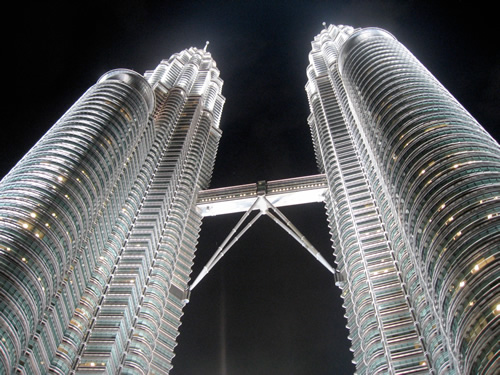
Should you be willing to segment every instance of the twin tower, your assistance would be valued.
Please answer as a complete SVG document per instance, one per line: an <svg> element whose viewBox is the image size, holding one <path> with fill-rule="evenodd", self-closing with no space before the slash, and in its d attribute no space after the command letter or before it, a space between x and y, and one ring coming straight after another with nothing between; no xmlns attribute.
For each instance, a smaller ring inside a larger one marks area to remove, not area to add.
<svg viewBox="0 0 500 375"><path fill-rule="evenodd" d="M210 180L221 132L219 125L224 101L221 77L209 52L191 48L162 61L157 68L142 75L128 70L115 70L104 75L68 111L0 182L0 373L55 374L166 374L170 370L203 214L201 198ZM500 202L500 146L392 34L377 28L355 29L345 26L328 26L314 39L309 57L307 92L311 113L308 119L320 174L314 178L325 203L332 239L353 355L358 374L497 374L500 367L500 298L499 294ZM244 199L259 200L267 194L257 186Z"/></svg>

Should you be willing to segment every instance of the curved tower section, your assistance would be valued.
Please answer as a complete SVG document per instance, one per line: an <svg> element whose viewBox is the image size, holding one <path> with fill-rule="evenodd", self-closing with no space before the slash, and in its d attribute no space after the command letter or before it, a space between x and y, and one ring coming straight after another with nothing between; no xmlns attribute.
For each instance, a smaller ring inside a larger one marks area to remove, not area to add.
<svg viewBox="0 0 500 375"><path fill-rule="evenodd" d="M310 124L319 166L326 174L330 187L326 202L339 269L345 280L342 286L355 361L359 373L468 373L493 374L499 365L499 317L500 311L498 258L500 186L500 147L404 46L384 30L372 28L354 30L348 27L331 26L315 38L310 56L307 91L311 108ZM378 355L380 367L373 362L373 355ZM378 339L367 342L372 336Z"/></svg>
<svg viewBox="0 0 500 375"><path fill-rule="evenodd" d="M0 344L0 372L77 374L96 373L165 374L170 370L201 220L195 206L198 190L208 186L221 133L218 126L224 101L219 72L210 54L204 50L190 48L161 62L157 68L143 76L127 69L108 72L56 124L0 183L0 261L1 293L0 328L3 338Z"/></svg>
<svg viewBox="0 0 500 375"><path fill-rule="evenodd" d="M378 374L429 373L429 357L416 320L393 248L387 233L387 226L380 213L385 201L376 199L375 191L378 181L363 162L367 152L360 147L360 138L355 119L349 105L342 78L338 68L338 58L343 45L355 31L352 27L331 26L315 38L309 58L307 92L311 109L309 120L319 168L326 176L329 188L325 199L338 268L342 281L337 285L341 286L354 359L359 374Z"/></svg>
<svg viewBox="0 0 500 375"><path fill-rule="evenodd" d="M65 316L72 314L72 303L80 298L84 284L98 255L98 249L83 250L108 201L119 206L127 196L116 191L115 185L122 184L130 189L132 182L124 179L124 174L137 175L141 163L136 163L124 168L123 164L129 157L143 158L151 140L152 128L147 120L154 107L153 92L143 77L131 71L120 70L111 72L88 91L49 131L12 170L0 183L0 301L1 306L0 321L1 340L0 345L0 372L9 373L17 366L30 341L42 328L51 315L58 314ZM108 213L113 220L119 213ZM68 323L67 317L61 324Z"/></svg>
<svg viewBox="0 0 500 375"><path fill-rule="evenodd" d="M427 302L415 301L417 309L430 307L443 333L448 338L445 342L457 369L464 373L492 374L499 368L500 306L499 292L500 186L500 147L408 50L387 33L376 29L364 29L354 34L344 45L340 59L340 71L345 81L350 101L357 115L363 138L374 157L374 166L381 177L383 188L390 197L390 207L398 219L402 242L398 246L408 248L416 266L417 277L421 282ZM412 269L406 268L404 272L409 282L414 278Z"/></svg>

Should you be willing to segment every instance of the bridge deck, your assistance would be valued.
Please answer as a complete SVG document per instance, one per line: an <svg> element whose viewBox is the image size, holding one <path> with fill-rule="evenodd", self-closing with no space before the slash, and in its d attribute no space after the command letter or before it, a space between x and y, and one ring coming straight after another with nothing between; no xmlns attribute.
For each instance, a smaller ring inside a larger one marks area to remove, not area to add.
<svg viewBox="0 0 500 375"><path fill-rule="evenodd" d="M276 207L278 207L324 201L324 194L327 187L326 179L324 174L323 174L271 181L261 181L257 183L234 186L222 188L204 190L199 193L197 206L203 217L240 212L244 212L248 211L258 196L265 195L268 201Z"/></svg>

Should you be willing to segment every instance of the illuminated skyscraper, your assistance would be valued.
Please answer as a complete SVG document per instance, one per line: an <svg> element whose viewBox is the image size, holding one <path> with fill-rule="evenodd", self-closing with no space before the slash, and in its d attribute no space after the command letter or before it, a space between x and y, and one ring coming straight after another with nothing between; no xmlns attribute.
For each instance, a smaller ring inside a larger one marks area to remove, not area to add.
<svg viewBox="0 0 500 375"><path fill-rule="evenodd" d="M109 71L70 109L0 183L0 373L108 373L166 374L170 368L186 295L261 214L271 217L334 274L341 289L358 374L494 374L499 367L499 333L500 147L419 62L385 30L329 26L313 40L306 88L311 110L309 119L320 175L209 190L198 194L209 183L220 135L219 122L224 102L218 70L208 51L192 48L175 55L144 76L129 70ZM338 267L335 271L277 208L325 200ZM194 282L187 286L202 217L244 211L242 218ZM259 212L246 226L241 225L255 210Z"/></svg>
<svg viewBox="0 0 500 375"><path fill-rule="evenodd" d="M360 374L458 373L469 374L494 374L499 370L500 310L499 281L500 213L500 150L498 145L406 48L387 32L376 28L357 29L341 26L329 26L313 40L306 88L311 110L309 120L319 168L326 176L328 187L325 199L338 266L343 279L341 284L355 363Z"/></svg>
<svg viewBox="0 0 500 375"><path fill-rule="evenodd" d="M57 373L167 373L170 368L201 219L196 210L197 191L208 185L221 132L218 127L224 100L221 95L222 81L215 63L207 51L191 48L162 61L155 70L142 75L132 71L118 70L107 73L64 115L0 183L0 373L21 372L31 374L52 372Z"/></svg>

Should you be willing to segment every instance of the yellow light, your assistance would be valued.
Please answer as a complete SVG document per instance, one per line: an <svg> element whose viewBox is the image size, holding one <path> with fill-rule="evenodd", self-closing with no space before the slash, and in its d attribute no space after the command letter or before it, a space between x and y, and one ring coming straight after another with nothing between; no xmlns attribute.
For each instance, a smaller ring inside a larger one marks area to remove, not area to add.
<svg viewBox="0 0 500 375"><path fill-rule="evenodd" d="M465 284L466 284L464 280L462 281L461 281L459 285L461 288L465 286Z"/></svg>
<svg viewBox="0 0 500 375"><path fill-rule="evenodd" d="M496 305L496 311L499 312L500 312L500 303Z"/></svg>
<svg viewBox="0 0 500 375"><path fill-rule="evenodd" d="M33 212L29 215L33 218L36 218L37 216L38 215L34 212Z"/></svg>
<svg viewBox="0 0 500 375"><path fill-rule="evenodd" d="M22 226L23 228L28 229L29 225L27 223L23 223Z"/></svg>

